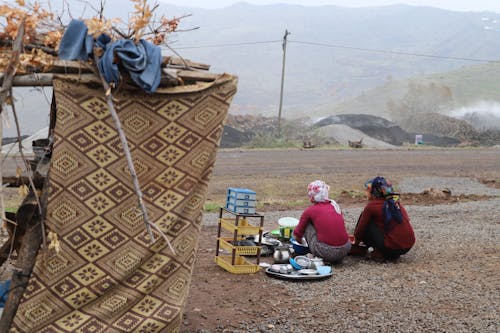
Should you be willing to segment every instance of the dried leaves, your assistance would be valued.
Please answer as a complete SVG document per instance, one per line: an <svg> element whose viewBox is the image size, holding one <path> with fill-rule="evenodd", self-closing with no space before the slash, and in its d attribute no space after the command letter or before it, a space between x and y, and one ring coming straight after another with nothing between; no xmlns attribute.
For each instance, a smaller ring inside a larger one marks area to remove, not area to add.
<svg viewBox="0 0 500 333"><path fill-rule="evenodd" d="M25 32L24 43L26 44L39 43L39 35L44 35L50 32L61 31L60 26L57 30L58 25L54 19L54 14L44 9L36 2L33 5L27 4L22 0L16 0L17 6L13 6L6 4L0 6L0 16L5 19L5 25L0 33L0 39L14 40L17 35L18 29L22 21L25 20ZM52 46L49 44L45 44L45 46Z"/></svg>
<svg viewBox="0 0 500 333"><path fill-rule="evenodd" d="M153 44L158 45L165 43L167 35L172 32L176 31L179 23L179 18L167 19L164 15L157 21L154 19L153 14L158 5L154 5L152 9L147 0L130 0L135 3L134 8L135 10L129 22L129 30L133 32L134 39L137 43L140 39L144 38L152 42Z"/></svg>
<svg viewBox="0 0 500 333"><path fill-rule="evenodd" d="M149 23L152 17L152 11L147 1L148 0L132 0L133 3L135 3L134 8L135 10L133 15L130 20L130 27L134 33L134 39L137 43L142 37L144 30Z"/></svg>
<svg viewBox="0 0 500 333"><path fill-rule="evenodd" d="M95 17L83 20L88 28L88 33L95 38L102 34L106 34L112 36L113 34L113 29L117 24L121 22L121 20L116 18L114 19L110 19Z"/></svg>
<svg viewBox="0 0 500 333"><path fill-rule="evenodd" d="M5 23L2 30L0 30L0 38L3 42L2 44L8 46L17 36L19 28L24 20L24 37L23 41L24 45L40 45L39 49L34 49L20 54L19 68L16 69L18 73L23 73L37 71L41 71L51 66L54 57L40 50L43 47L57 48L59 42L62 35L62 27L54 21L54 15L50 12L44 9L36 2L32 4L27 3L23 0L17 0L15 6L5 4L0 6L0 14L4 19ZM13 55L9 48L0 51L0 71L5 71L10 59Z"/></svg>
<svg viewBox="0 0 500 333"><path fill-rule="evenodd" d="M39 3L22 0L16 0L14 4L0 4L0 15L3 19L3 24L0 29L0 49L0 72L4 72L12 54L9 47L17 35L20 23L25 19L25 32L24 45L30 45L31 52L26 50L21 54L19 67L16 73L26 73L44 71L51 67L55 57L45 52L47 49L57 51L64 32L64 28L61 17L41 7ZM122 23L120 19L108 19L103 16L103 8L92 17L84 20L90 34L96 37L103 33L109 35L114 40L121 38L130 38L137 42L141 39L145 39L157 45L165 43L169 33L176 31L180 18L167 19L163 14L158 20L154 14L159 4L150 5L148 0L130 0L134 5L134 11L130 14L128 23L124 28L129 30L123 33L118 26Z"/></svg>

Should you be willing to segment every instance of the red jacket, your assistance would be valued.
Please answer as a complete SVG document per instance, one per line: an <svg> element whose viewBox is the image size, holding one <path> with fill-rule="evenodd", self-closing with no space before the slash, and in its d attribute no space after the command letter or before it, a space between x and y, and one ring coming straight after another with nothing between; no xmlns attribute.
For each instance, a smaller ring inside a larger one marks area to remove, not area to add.
<svg viewBox="0 0 500 333"><path fill-rule="evenodd" d="M385 233L384 236L384 244L386 248L393 249L409 249L415 244L415 237L413 229L410 223L408 215L404 207L400 203L400 207L403 219L403 220L400 224L395 221L390 221L390 229L386 232L384 232L384 215L383 212L384 199L373 199L369 201L361 215L355 230L354 235L357 239L362 239L365 232L366 228L371 221L376 224L379 229Z"/></svg>
<svg viewBox="0 0 500 333"><path fill-rule="evenodd" d="M348 240L348 235L344 223L343 215L337 213L330 202L322 202L320 203L316 203L305 210L302 214L299 223L295 228L293 233L296 239L302 239L303 236L308 223L312 223L316 231L318 240L331 246L342 246L346 244Z"/></svg>

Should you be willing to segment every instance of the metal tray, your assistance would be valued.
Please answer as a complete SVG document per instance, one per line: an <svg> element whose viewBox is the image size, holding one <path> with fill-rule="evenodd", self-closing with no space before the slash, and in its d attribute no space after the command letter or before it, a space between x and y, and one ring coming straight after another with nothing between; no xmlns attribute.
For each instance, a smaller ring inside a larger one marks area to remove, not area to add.
<svg viewBox="0 0 500 333"><path fill-rule="evenodd" d="M281 279L290 280L298 280L296 281L305 280L320 280L331 277L333 273L333 271L328 274L321 275L319 274L307 275L301 274L297 271L295 270L291 272L293 273L288 274L284 274L276 272L275 272L271 270L269 266L265 271L266 274L273 277Z"/></svg>

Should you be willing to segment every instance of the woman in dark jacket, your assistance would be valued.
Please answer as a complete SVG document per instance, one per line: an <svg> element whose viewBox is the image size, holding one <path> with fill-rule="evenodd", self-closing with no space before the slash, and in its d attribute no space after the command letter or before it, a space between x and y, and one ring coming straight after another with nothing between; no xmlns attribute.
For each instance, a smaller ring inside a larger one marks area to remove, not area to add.
<svg viewBox="0 0 500 333"><path fill-rule="evenodd" d="M389 259L393 260L406 253L411 249L415 242L415 236L407 213L405 209L399 201L399 194L394 192L391 182L382 177L378 176L365 183L365 188L369 201L360 216L354 232L356 245L361 241L369 247L374 249L370 256L379 259Z"/></svg>

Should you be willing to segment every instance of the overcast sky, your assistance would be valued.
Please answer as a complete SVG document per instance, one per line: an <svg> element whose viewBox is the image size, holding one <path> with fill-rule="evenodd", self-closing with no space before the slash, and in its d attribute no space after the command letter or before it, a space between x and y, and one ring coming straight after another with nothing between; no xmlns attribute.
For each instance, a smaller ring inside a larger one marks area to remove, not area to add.
<svg viewBox="0 0 500 333"><path fill-rule="evenodd" d="M333 5L349 7L356 7L375 6L395 4L401 4L401 3L418 6L427 6L459 11L490 11L500 13L500 0L405 0L394 1L392 0L284 0L280 1L266 0L245 0L244 2L255 4L262 4L283 3L296 4L308 6L313 5ZM183 6L187 6L207 8L218 8L227 6L240 1L224 0L160 0L163 2Z"/></svg>

